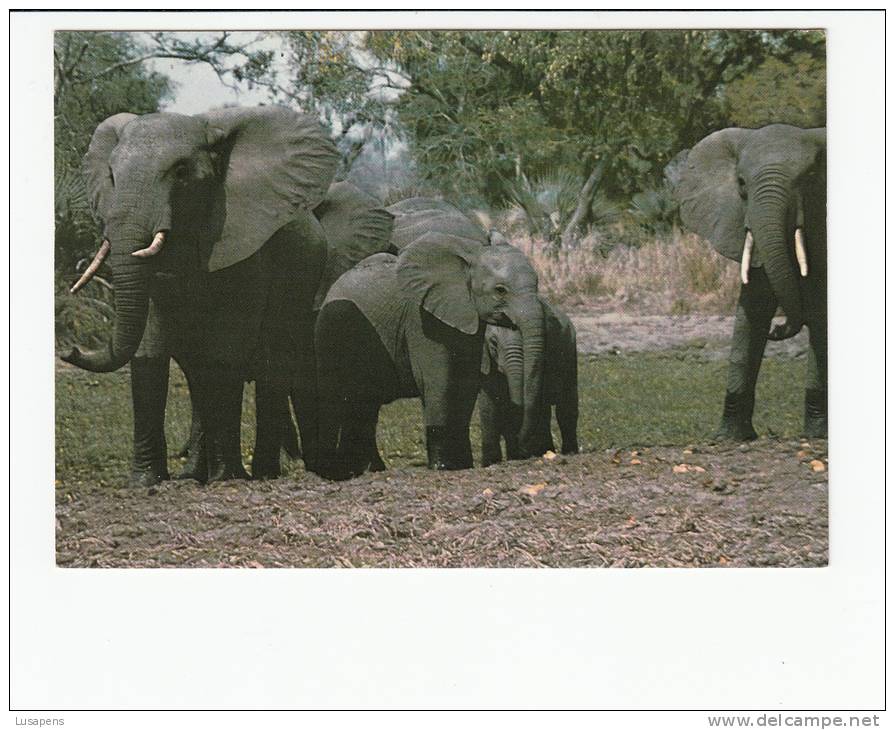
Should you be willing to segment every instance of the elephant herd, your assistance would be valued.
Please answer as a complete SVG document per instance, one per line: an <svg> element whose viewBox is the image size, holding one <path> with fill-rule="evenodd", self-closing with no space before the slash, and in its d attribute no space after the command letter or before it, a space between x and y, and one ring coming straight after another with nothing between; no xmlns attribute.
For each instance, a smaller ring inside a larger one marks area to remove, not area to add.
<svg viewBox="0 0 895 730"><path fill-rule="evenodd" d="M501 438L508 458L522 458L554 449L550 425L553 406L565 454L579 451L576 332L568 317L538 295L538 276L527 257L496 231L486 231L444 200L415 197L386 207L348 182L333 182L339 155L324 128L312 118L278 106L227 109L189 117L171 113L114 115L96 127L84 164L91 202L103 225L103 242L93 262L72 290L80 290L108 257L114 274L116 323L108 346L90 353L75 347L62 359L86 370L106 373L130 363L134 422L133 486L146 486L169 478L164 427L170 358L177 360L187 378L194 412L187 459L181 476L207 482L248 477L242 464L240 432L243 385L256 381L256 440L251 468L256 479L280 474L280 448L299 453L289 402L295 411L306 469L340 480L385 467L375 440L380 406L401 397L421 398L428 465L434 469L472 468L469 425L477 399L481 409L483 466L502 460ZM719 253L741 261L742 279L721 431L732 439L755 438L751 423L756 379L766 340L793 336L806 324L811 332L805 426L808 435L826 436L825 131L774 125L758 130L730 129L710 135L666 170L679 196L683 223L712 242ZM778 303L787 321L770 329Z"/></svg>

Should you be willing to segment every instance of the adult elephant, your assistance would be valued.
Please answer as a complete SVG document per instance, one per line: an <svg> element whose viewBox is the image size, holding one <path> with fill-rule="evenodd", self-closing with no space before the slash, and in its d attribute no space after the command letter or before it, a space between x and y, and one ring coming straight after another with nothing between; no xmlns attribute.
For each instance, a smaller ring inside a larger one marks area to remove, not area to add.
<svg viewBox="0 0 895 730"><path fill-rule="evenodd" d="M710 241L720 254L740 262L742 283L737 308L720 436L738 440L757 438L752 423L755 388L766 341L790 338L807 325L810 337L805 396L804 431L808 437L827 437L827 388L826 129L804 129L776 123L759 129L729 128L709 135L688 152L686 163L678 166L674 184L684 225ZM785 322L770 327L778 305L784 310Z"/></svg>
<svg viewBox="0 0 895 730"><path fill-rule="evenodd" d="M479 387L484 325L516 326L522 335L525 364L525 388L520 439L525 443L533 436L541 388L544 339L544 317L537 295L537 275L525 256L511 245L488 245L488 237L481 228L465 226L470 221L457 212L455 233L449 233L447 221L440 221L436 230L420 228L397 257L386 253L373 256L339 278L326 297L315 328L321 412L319 473L329 478L344 479L381 466L374 439L380 405L404 397L422 397L428 464L431 469L459 469L473 466L468 430ZM400 239L405 227L399 215L391 240Z"/></svg>
<svg viewBox="0 0 895 730"><path fill-rule="evenodd" d="M265 451L278 453L280 442L292 459L302 457L307 470L314 471L317 447L317 417L316 362L314 355L313 332L317 314L330 287L342 274L367 257L380 252L396 252L391 240L394 216L375 198L348 181L338 181L330 186L323 200L313 211L325 238L326 264L313 298L313 306L308 307L307 276L301 277L295 284L302 289L301 301L305 303L296 335L302 339L298 354L299 360L292 379L291 400L298 424L298 434L286 403L278 403L276 410L282 417L280 425L259 423L257 428L267 436L259 446ZM188 458L181 476L192 477L197 473L197 455L202 453L204 434L200 415L194 401L189 441L179 454Z"/></svg>
<svg viewBox="0 0 895 730"><path fill-rule="evenodd" d="M282 408L303 342L312 340L303 312L310 311L326 262L326 238L312 210L321 202L334 174L339 154L318 121L282 107L228 108L194 116L165 113L143 115L117 114L97 126L84 162L92 205L104 224L104 243L85 277L73 289L80 288L108 255L114 273L116 325L108 346L91 353L75 347L62 359L93 372L114 371L130 361L134 411L134 458L131 485L148 485L167 478L164 418L169 353L177 359L185 371L201 422L207 427L203 452L196 460L197 476L210 481L247 477L242 463L239 437L243 381L256 379L259 432L252 468L257 477L278 473L279 439L269 431L279 431L283 422Z"/></svg>
<svg viewBox="0 0 895 730"><path fill-rule="evenodd" d="M550 428L554 407L561 438L561 452L565 454L578 453L577 427L578 415L578 392L576 331L570 319L559 309L541 298L545 324L545 348L543 360L543 386L535 436L527 448L522 448L518 440L523 408L524 376L523 344L520 330L490 325L486 327L482 363L482 380L479 404L481 429L482 465L487 466L502 461L501 438L505 443L507 459L519 459L556 450Z"/></svg>

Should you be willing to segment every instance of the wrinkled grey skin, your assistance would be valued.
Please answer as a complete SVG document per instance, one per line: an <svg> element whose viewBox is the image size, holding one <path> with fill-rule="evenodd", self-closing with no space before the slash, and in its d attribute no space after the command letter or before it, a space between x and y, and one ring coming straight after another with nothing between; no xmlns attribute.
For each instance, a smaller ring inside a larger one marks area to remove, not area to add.
<svg viewBox="0 0 895 730"><path fill-rule="evenodd" d="M62 359L88 370L105 373L130 363L134 412L134 460L131 485L148 485L167 478L164 416L169 357L176 357L187 377L199 420L207 425L206 437L188 467L188 475L210 481L247 477L242 465L239 435L243 381L256 380L259 429L253 471L257 477L278 473L280 433L284 421L281 411L300 352L313 344L308 317L326 260L326 241L311 211L321 201L334 173L339 155L318 121L280 107L226 109L192 117L177 114L115 115L98 126L83 164L93 205L104 225L115 286L116 326L108 347L92 353L75 348ZM164 247L153 256L138 256L160 232L166 233Z"/></svg>
<svg viewBox="0 0 895 730"><path fill-rule="evenodd" d="M757 437L752 424L755 388L766 341L794 336L805 326L809 327L810 343L805 400L805 434L810 437L827 437L827 377L826 132L824 128L806 130L786 125L771 125L757 130L732 128L711 134L689 151L684 165L679 162L668 174L680 203L681 220L687 228L708 239L720 254L740 262L748 230L755 241L747 283L741 286L735 323L724 410L719 437L748 441ZM795 253L795 229L802 229L808 261L808 277L800 275ZM783 310L786 322L770 327L778 304Z"/></svg>
<svg viewBox="0 0 895 730"><path fill-rule="evenodd" d="M295 283L301 291L301 301L307 305L309 298L308 284L320 279L313 297L313 307L303 307L297 335L312 334L320 305L332 284L340 275L365 258L378 252L395 251L390 241L393 217L377 200L350 183L344 181L331 184L324 199L314 210L314 216L320 223L326 246L326 264L322 276L312 279L304 274ZM310 342L303 342L299 349L297 366L292 376L291 401L299 426L297 434L286 403L277 403L274 412L280 414L284 421L280 429L264 423L259 424L257 430L267 439L279 439L291 458L303 458L306 469L314 471L317 446L317 410L316 363L312 338ZM193 398L192 421L189 440L178 455L189 457L185 473L194 473L192 465L202 448L205 433ZM268 452L279 452L276 443L262 443L261 448Z"/></svg>
<svg viewBox="0 0 895 730"><path fill-rule="evenodd" d="M577 437L578 393L576 331L573 324L563 312L541 299L545 320L546 335L544 357L544 377L541 403L534 438L527 448L521 448L518 437L522 419L522 396L524 389L524 377L522 339L518 329L486 326L482 365L482 383L478 401L481 427L482 466L502 461L501 438L505 443L507 459L521 459L555 450L551 429L552 410L554 406L562 441L561 452L565 454L579 453Z"/></svg>
<svg viewBox="0 0 895 730"><path fill-rule="evenodd" d="M342 479L384 466L376 448L375 435L379 406L405 396L422 398L429 468L437 469L471 468L473 460L467 431L479 388L484 325L517 326L522 334L527 363L521 438L526 442L532 438L540 397L545 320L537 296L537 276L524 254L509 245L490 245L482 229L469 229L457 218L457 235L448 234L444 220L429 230L421 229L397 256L378 253L342 276L330 290L319 314L315 335L321 403L320 416L319 473L327 478ZM407 229L398 210L392 242Z"/></svg>

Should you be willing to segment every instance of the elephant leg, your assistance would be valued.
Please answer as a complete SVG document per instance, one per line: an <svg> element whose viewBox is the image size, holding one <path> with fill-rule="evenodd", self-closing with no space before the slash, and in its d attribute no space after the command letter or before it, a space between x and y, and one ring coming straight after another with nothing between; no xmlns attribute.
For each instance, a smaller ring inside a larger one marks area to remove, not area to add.
<svg viewBox="0 0 895 730"><path fill-rule="evenodd" d="M287 405L286 414L286 421L284 425L283 448L290 459L295 460L302 458L302 450L299 441L299 434L292 416Z"/></svg>
<svg viewBox="0 0 895 730"><path fill-rule="evenodd" d="M429 469L463 469L472 468L473 462L469 433L469 426L480 385L480 373L481 351L468 343L451 349L426 337L422 343L418 343L414 357L420 365L414 370L423 372L422 393Z"/></svg>
<svg viewBox="0 0 895 730"><path fill-rule="evenodd" d="M566 369L558 398L555 407L555 414L562 440L561 453L566 454L577 454L579 450L577 434L577 428L579 413L577 364L577 351L573 350L569 358L569 363Z"/></svg>
<svg viewBox="0 0 895 730"><path fill-rule="evenodd" d="M367 471L385 471L385 466L379 454L376 442L376 429L380 404L373 402L354 401L350 402L347 417L342 424L340 440L344 469L349 477L355 477Z"/></svg>
<svg viewBox="0 0 895 730"><path fill-rule="evenodd" d="M481 455L483 467L502 461L501 442L500 390L501 380L500 376L488 375L483 378L478 401L479 407L481 438Z"/></svg>
<svg viewBox="0 0 895 730"><path fill-rule="evenodd" d="M507 389L503 393L504 399L501 410L500 429L505 445L508 460L518 460L525 459L528 455L519 440L519 433L523 419L522 408L512 403L509 398L509 393Z"/></svg>
<svg viewBox="0 0 895 730"><path fill-rule="evenodd" d="M133 425L134 447L132 470L128 486L137 487L150 486L169 478L167 466L167 449L164 428L169 372L169 356L155 357L134 356L131 361L131 383L134 421Z"/></svg>
<svg viewBox="0 0 895 730"><path fill-rule="evenodd" d="M186 441L180 449L174 454L178 458L188 458L196 449L203 432L199 415L191 392L190 391L191 409L191 420L190 431Z"/></svg>
<svg viewBox="0 0 895 730"><path fill-rule="evenodd" d="M455 399L452 403L450 428L451 432L451 457L454 469L472 469L474 464L469 433L469 428L475 406L477 394L480 388L480 355L459 369Z"/></svg>
<svg viewBox="0 0 895 730"><path fill-rule="evenodd" d="M741 286L737 307L731 349L723 414L717 437L741 441L752 440L758 437L752 425L755 389L767 339L767 334L777 306L777 302L763 267L750 269L749 283Z"/></svg>
<svg viewBox="0 0 895 730"><path fill-rule="evenodd" d="M321 402L321 412L319 423L317 459L312 470L324 478L337 480L347 478L343 474L340 444L343 405L340 398L332 398L324 396ZM328 387L336 388L335 384L330 385L325 379L321 378L319 382ZM306 461L306 468L309 468Z"/></svg>
<svg viewBox="0 0 895 730"><path fill-rule="evenodd" d="M574 415L569 404L557 404L556 409L556 418L559 426L561 437L561 454L575 454L579 453L579 446L577 436L577 402Z"/></svg>
<svg viewBox="0 0 895 730"><path fill-rule="evenodd" d="M555 446L553 441L551 428L552 408L549 403L545 403L541 408L533 444L530 455L536 456L540 456L549 451L555 452Z"/></svg>
<svg viewBox="0 0 895 730"><path fill-rule="evenodd" d="M374 472L386 471L386 466L379 451L377 443L377 427L380 408L380 403L371 403L365 418L366 425L363 437L369 463L369 471Z"/></svg>
<svg viewBox="0 0 895 730"><path fill-rule="evenodd" d="M828 423L827 418L827 335L826 322L820 322L809 327L809 351L807 361L807 374L804 409L804 435L809 438L827 438Z"/></svg>
<svg viewBox="0 0 895 730"><path fill-rule="evenodd" d="M240 435L243 382L241 378L221 372L219 368L204 368L197 380L197 386L202 422L206 424L207 482L250 478L243 467L240 446Z"/></svg>
<svg viewBox="0 0 895 730"><path fill-rule="evenodd" d="M280 449L285 440L287 428L287 422L291 420L288 401L289 396L287 390L272 383L260 381L256 383L256 439L252 462L252 475L254 479L272 479L280 476Z"/></svg>
<svg viewBox="0 0 895 730"><path fill-rule="evenodd" d="M306 470L315 472L318 455L319 405L318 380L316 354L313 334L314 330L313 321L300 324L297 340L297 362L292 388L292 403L296 415L301 442L301 454Z"/></svg>
<svg viewBox="0 0 895 730"><path fill-rule="evenodd" d="M183 371L189 388L191 404L191 424L189 440L184 448L187 459L180 471L175 478L179 480L192 479L205 483L207 477L207 464L206 435L203 426L195 372L190 363L178 359L178 363Z"/></svg>
<svg viewBox="0 0 895 730"><path fill-rule="evenodd" d="M809 438L827 438L827 280L825 246L814 257L814 264L810 269L810 275L804 282L802 293L806 305L807 323L809 331L809 348L807 358L807 371L804 407L804 435Z"/></svg>

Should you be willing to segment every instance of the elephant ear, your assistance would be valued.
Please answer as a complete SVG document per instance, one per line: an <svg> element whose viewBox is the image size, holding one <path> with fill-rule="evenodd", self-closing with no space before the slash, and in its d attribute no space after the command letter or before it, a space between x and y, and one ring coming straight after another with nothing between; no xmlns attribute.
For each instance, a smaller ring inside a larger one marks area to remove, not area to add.
<svg viewBox="0 0 895 730"><path fill-rule="evenodd" d="M741 257L745 239L745 207L740 195L736 169L740 151L752 134L754 130L730 128L709 135L690 150L685 165L679 165L675 171L676 183L674 187L675 195L680 205L681 220L686 227L709 241L716 250L725 257L738 261Z"/></svg>
<svg viewBox="0 0 895 730"><path fill-rule="evenodd" d="M394 250L390 242L394 217L374 198L348 182L338 182L331 185L324 200L314 211L324 230L327 241L327 264L315 300L315 310L319 308L331 285L345 272L367 257L380 252L389 252Z"/></svg>
<svg viewBox="0 0 895 730"><path fill-rule="evenodd" d="M464 239L479 245L487 245L488 239L486 231L479 225L473 222L460 210L443 200L431 198L413 198L391 205L387 210L395 216L392 238L393 245L400 251L412 244L421 237L430 233L441 233Z"/></svg>
<svg viewBox="0 0 895 730"><path fill-rule="evenodd" d="M221 231L213 244L208 264L209 271L220 270L244 260L253 254L300 209L311 211L321 202L334 176L339 153L323 127L315 118L278 106L248 108L228 108L197 115L209 125L209 139L212 149L221 155L225 215Z"/></svg>
<svg viewBox="0 0 895 730"><path fill-rule="evenodd" d="M475 334L479 327L479 317L469 286L469 269L478 259L485 247L479 243L445 233L430 232L421 236L401 252L398 261L397 277L401 291L420 306L446 324L466 334Z"/></svg>
<svg viewBox="0 0 895 730"><path fill-rule="evenodd" d="M82 167L91 205L96 214L105 222L108 216L112 192L114 187L110 167L110 155L118 144L123 128L138 115L127 113L120 113L109 117L98 125L91 139L90 144L83 160Z"/></svg>
<svg viewBox="0 0 895 730"><path fill-rule="evenodd" d="M827 131L824 126L823 128L813 128L805 130L807 136L815 145L819 153L817 160L818 170L825 178L826 174L826 158L827 136Z"/></svg>

